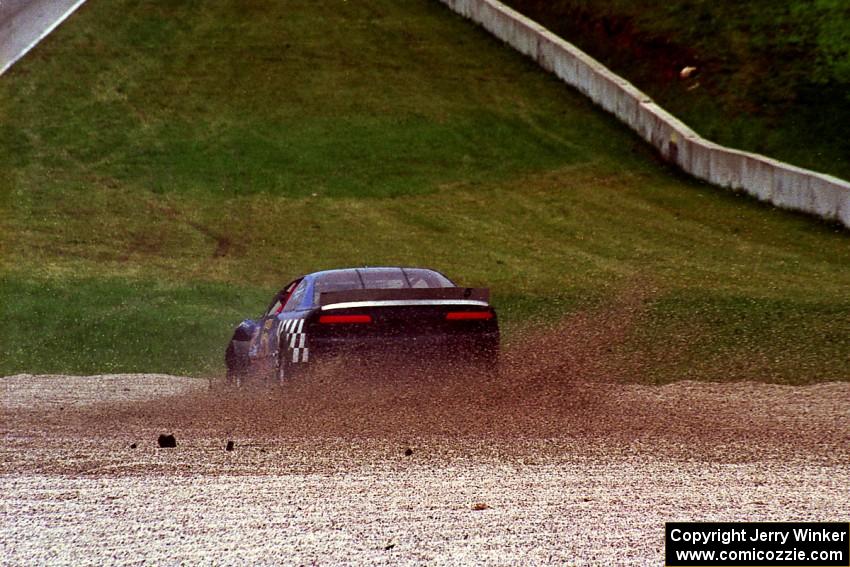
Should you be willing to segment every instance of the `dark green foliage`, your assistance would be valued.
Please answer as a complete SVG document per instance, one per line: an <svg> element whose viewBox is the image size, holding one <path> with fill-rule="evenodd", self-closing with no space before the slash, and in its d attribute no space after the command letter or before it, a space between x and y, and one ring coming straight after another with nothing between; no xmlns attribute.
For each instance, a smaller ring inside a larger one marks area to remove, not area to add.
<svg viewBox="0 0 850 567"><path fill-rule="evenodd" d="M850 3L843 0L797 0L785 2L758 0L747 2L683 0L661 3L644 0L506 0L510 4L580 46L637 85L704 136L730 146L766 154L809 168L850 179L850 53ZM685 80L678 75L685 66L697 66L697 72Z"/></svg>

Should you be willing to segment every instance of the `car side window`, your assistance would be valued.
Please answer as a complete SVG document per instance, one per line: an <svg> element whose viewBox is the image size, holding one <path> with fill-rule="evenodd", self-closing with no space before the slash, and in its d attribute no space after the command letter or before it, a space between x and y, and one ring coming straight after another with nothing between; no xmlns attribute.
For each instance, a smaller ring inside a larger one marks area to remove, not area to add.
<svg viewBox="0 0 850 567"><path fill-rule="evenodd" d="M295 280L289 284L276 295L274 300L265 313L265 317L272 317L278 314L282 311L287 299L291 297L295 288L303 280Z"/></svg>
<svg viewBox="0 0 850 567"><path fill-rule="evenodd" d="M282 305L282 301L279 295L274 301L267 311L265 315L266 317L270 317L280 312Z"/></svg>
<svg viewBox="0 0 850 567"><path fill-rule="evenodd" d="M290 295L283 309L285 311L294 311L299 307L306 292L307 287L307 283L306 279L302 279L301 281L295 289Z"/></svg>

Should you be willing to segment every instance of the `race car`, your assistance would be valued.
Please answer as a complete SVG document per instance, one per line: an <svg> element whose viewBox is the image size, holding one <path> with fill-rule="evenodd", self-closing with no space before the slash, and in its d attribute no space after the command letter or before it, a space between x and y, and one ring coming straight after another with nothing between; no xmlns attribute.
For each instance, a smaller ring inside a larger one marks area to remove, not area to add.
<svg viewBox="0 0 850 567"><path fill-rule="evenodd" d="M225 353L228 381L239 385L248 377L273 379L282 383L321 362L336 357L345 357L347 368L355 368L351 364L388 362L471 363L493 370L498 364L500 336L496 312L489 302L489 289L459 287L441 273L430 269L403 267L364 267L320 271L296 278L276 294L263 315L257 320L243 320L236 329Z"/></svg>

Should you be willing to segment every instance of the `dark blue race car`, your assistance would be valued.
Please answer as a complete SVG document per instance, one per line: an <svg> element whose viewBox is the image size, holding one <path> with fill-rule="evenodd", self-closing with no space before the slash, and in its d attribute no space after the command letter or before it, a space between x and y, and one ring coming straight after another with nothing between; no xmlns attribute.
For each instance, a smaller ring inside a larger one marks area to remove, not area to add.
<svg viewBox="0 0 850 567"><path fill-rule="evenodd" d="M476 363L492 371L498 363L500 337L496 313L489 303L489 289L459 287L440 273L429 269L396 267L367 267L323 271L306 275L291 282L277 293L260 320L245 320L236 328L225 354L228 380L237 383L249 377L270 377L282 382L322 361L335 357L345 357L347 369L352 364L382 362Z"/></svg>

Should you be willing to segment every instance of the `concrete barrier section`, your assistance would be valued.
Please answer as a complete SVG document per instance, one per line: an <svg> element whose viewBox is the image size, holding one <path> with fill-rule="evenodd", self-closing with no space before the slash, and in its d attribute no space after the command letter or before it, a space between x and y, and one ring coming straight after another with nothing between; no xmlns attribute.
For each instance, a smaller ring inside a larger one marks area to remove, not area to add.
<svg viewBox="0 0 850 567"><path fill-rule="evenodd" d="M744 158L741 185L743 187L752 187L754 196L763 201L772 202L774 181L773 173L774 169L773 165L755 155L748 155Z"/></svg>
<svg viewBox="0 0 850 567"><path fill-rule="evenodd" d="M767 157L721 146L702 138L686 125L668 113L637 88L570 43L552 33L533 21L495 0L440 0L457 13L474 21L576 89L628 125L653 146L666 158L697 178L722 187L745 191L752 196L780 207L812 213L826 219L838 221L850 229L850 183L841 179L796 167Z"/></svg>
<svg viewBox="0 0 850 567"><path fill-rule="evenodd" d="M845 197L842 201L842 192L838 186L841 181L831 176L823 175L817 175L810 178L810 188L812 199L812 206L816 213L822 216L827 216L833 211L838 211L838 217L846 225L850 226L850 201Z"/></svg>
<svg viewBox="0 0 850 567"><path fill-rule="evenodd" d="M85 0L0 0L0 76L4 73L17 61L22 57L83 4Z"/></svg>

